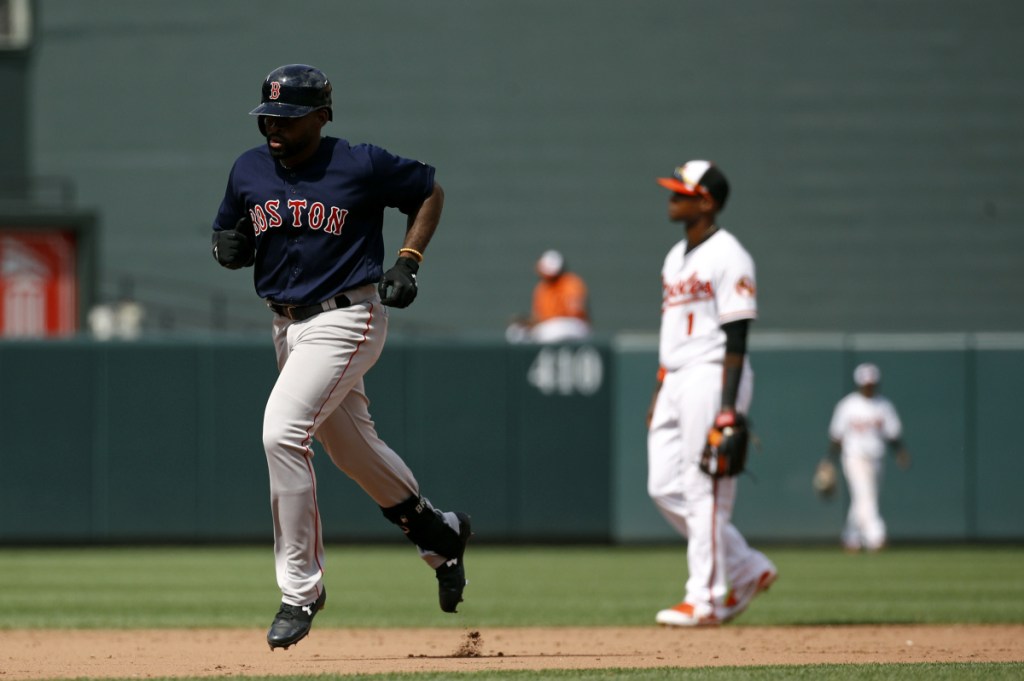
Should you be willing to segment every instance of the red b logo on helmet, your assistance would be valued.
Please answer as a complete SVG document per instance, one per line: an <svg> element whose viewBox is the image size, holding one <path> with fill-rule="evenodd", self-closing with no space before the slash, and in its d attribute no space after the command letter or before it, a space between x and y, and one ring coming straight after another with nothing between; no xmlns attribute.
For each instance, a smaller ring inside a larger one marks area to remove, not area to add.
<svg viewBox="0 0 1024 681"><path fill-rule="evenodd" d="M275 81L270 83L270 90L269 99L274 100L279 99L280 95L281 86L279 82Z"/></svg>

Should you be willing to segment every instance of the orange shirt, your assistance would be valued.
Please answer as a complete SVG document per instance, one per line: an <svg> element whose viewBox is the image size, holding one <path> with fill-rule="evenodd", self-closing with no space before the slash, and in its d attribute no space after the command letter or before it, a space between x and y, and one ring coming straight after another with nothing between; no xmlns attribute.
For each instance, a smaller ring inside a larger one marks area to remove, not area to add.
<svg viewBox="0 0 1024 681"><path fill-rule="evenodd" d="M580 277L570 272L566 272L552 280L542 279L534 288L532 315L534 324L558 317L573 317L588 321L589 317L587 309L587 287Z"/></svg>

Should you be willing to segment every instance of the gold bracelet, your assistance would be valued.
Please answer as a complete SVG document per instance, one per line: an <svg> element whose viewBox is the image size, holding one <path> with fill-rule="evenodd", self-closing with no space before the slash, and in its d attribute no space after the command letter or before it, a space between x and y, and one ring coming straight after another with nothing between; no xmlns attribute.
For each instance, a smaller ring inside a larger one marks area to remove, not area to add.
<svg viewBox="0 0 1024 681"><path fill-rule="evenodd" d="M415 259L418 263L422 263L424 259L423 254L419 251L408 247L404 247L399 249L398 253L401 258L403 253L409 253L413 255Z"/></svg>

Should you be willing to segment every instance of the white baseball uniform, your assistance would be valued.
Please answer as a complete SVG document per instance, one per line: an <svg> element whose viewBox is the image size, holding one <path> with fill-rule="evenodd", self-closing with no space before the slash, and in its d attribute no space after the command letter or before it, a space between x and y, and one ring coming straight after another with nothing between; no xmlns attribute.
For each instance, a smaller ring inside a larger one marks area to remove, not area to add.
<svg viewBox="0 0 1024 681"><path fill-rule="evenodd" d="M842 538L844 546L851 549L877 550L883 546L887 537L886 527L879 511L879 495L883 474L883 464L888 442L900 438L902 431L902 425L895 407L886 397L876 394L870 397L854 391L842 398L835 407L829 428L830 437L841 445L841 463L850 493L850 506Z"/></svg>
<svg viewBox="0 0 1024 681"><path fill-rule="evenodd" d="M721 228L688 253L685 239L669 250L662 271L663 299L658 361L666 374L655 404L648 437L648 492L662 515L687 540L688 577L684 599L699 616L725 617L731 591L758 579L766 570L776 570L767 557L750 546L730 521L738 484L735 478L714 479L699 470L699 462L709 429L720 409L726 337L721 324L757 317L754 261L735 237ZM736 403L737 412L748 413L752 398L753 373L746 358Z"/></svg>

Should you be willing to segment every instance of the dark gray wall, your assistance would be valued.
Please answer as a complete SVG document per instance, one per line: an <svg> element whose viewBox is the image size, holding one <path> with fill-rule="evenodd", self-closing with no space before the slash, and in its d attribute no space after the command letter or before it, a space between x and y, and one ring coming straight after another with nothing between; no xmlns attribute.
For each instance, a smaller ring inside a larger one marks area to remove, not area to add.
<svg viewBox="0 0 1024 681"><path fill-rule="evenodd" d="M657 328L660 263L681 230L665 221L665 193L653 180L688 158L709 157L722 164L735 189L721 222L744 240L758 261L762 316L758 329L886 331L1021 330L1024 324L1024 57L1024 4L1013 0L895 0L884 2L646 0L632 3L603 0L466 0L346 2L43 0L37 4L37 35L31 72L31 160L34 173L73 177L83 206L101 212L101 289L113 297L127 279L150 308L150 324L211 325L211 294L227 297L230 326L264 326L267 312L254 300L247 274L220 270L208 255L208 230L235 155L262 141L250 116L264 74L284 62L310 62L323 68L335 82L335 120L327 132L357 141L371 141L436 165L448 196L445 218L421 273L422 295L414 307L394 315L395 329L410 332L500 332L511 314L527 309L536 255L557 246L590 284L600 331ZM402 222L389 221L388 250L397 248Z"/></svg>

